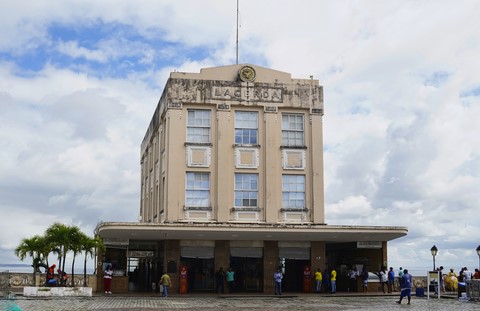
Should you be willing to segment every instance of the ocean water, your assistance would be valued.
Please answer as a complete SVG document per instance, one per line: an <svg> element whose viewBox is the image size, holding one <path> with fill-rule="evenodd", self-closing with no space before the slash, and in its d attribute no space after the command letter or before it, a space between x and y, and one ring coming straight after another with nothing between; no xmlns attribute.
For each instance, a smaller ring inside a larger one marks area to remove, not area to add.
<svg viewBox="0 0 480 311"><path fill-rule="evenodd" d="M33 273L33 269L31 265L25 264L0 264L0 272L9 271L7 272L14 273ZM83 274L84 268L83 270L83 266L75 266L75 271L74 269L75 274ZM93 268L87 265L87 274L93 274L94 270ZM68 274L72 273L71 272L71 266L66 265L65 269ZM45 268L40 268L40 270L43 274L45 272Z"/></svg>

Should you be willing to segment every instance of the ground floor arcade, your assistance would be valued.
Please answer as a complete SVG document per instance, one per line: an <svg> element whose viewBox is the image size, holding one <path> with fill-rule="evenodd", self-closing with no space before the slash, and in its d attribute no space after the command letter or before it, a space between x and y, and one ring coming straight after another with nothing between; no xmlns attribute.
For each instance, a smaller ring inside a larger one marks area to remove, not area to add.
<svg viewBox="0 0 480 311"><path fill-rule="evenodd" d="M106 251L98 256L98 269L104 270L109 263L114 267L114 277L112 283L112 291L118 292L158 290L158 281L163 271L168 272L173 282L171 292L214 292L216 288L215 272L222 268L226 270L230 267L235 273L235 278L233 291L272 294L274 290L273 274L280 266L284 275L282 287L285 292L298 292L313 291L312 275L319 267L322 271L334 269L338 272L337 288L340 292L350 290L346 271L351 267L365 267L370 271L378 271L382 265L387 265L387 242L406 234L406 228L390 227L340 227L324 226L320 227L304 226L258 226L249 229L244 226L172 225L146 225L126 223L105 223L97 227L97 234L102 237L106 246ZM103 281L99 272L98 289L102 291ZM229 292L225 283L225 292Z"/></svg>

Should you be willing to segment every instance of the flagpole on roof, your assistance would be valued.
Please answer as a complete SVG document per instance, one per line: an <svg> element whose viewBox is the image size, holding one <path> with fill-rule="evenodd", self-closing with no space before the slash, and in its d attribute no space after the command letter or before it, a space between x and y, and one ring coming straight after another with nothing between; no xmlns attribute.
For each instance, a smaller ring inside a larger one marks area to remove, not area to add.
<svg viewBox="0 0 480 311"><path fill-rule="evenodd" d="M238 64L238 59L239 41L238 39L239 35L239 0L237 0L237 13L236 20L237 24L236 31L236 64Z"/></svg>

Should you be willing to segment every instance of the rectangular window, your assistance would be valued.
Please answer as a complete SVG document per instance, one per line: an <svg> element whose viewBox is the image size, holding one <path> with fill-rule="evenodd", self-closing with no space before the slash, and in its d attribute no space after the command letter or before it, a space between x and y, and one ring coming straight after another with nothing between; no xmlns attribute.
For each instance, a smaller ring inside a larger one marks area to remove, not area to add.
<svg viewBox="0 0 480 311"><path fill-rule="evenodd" d="M187 142L194 143L206 143L210 142L210 121L211 115L210 110L188 110L187 125Z"/></svg>
<svg viewBox="0 0 480 311"><path fill-rule="evenodd" d="M257 138L258 134L258 112L235 111L235 144L257 144L258 140Z"/></svg>
<svg viewBox="0 0 480 311"><path fill-rule="evenodd" d="M235 207L258 207L258 174L244 174L236 173L235 176Z"/></svg>
<svg viewBox="0 0 480 311"><path fill-rule="evenodd" d="M305 175L282 175L282 208L292 208L305 209Z"/></svg>
<svg viewBox="0 0 480 311"><path fill-rule="evenodd" d="M304 114L288 114L284 113L282 116L282 145L287 146L304 146Z"/></svg>
<svg viewBox="0 0 480 311"><path fill-rule="evenodd" d="M210 177L209 173L200 173L188 172L186 175L186 192L185 205L188 207L210 207Z"/></svg>

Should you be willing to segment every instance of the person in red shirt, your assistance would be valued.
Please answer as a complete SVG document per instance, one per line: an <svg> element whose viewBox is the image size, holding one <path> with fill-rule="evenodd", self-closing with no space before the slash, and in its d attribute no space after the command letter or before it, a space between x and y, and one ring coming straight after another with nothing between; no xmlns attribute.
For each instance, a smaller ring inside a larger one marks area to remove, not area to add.
<svg viewBox="0 0 480 311"><path fill-rule="evenodd" d="M54 264L48 268L46 275L46 285L49 286L56 285L55 276L55 272L56 264Z"/></svg>
<svg viewBox="0 0 480 311"><path fill-rule="evenodd" d="M475 269L474 276L473 274L473 279L480 279L480 273L479 269Z"/></svg>

